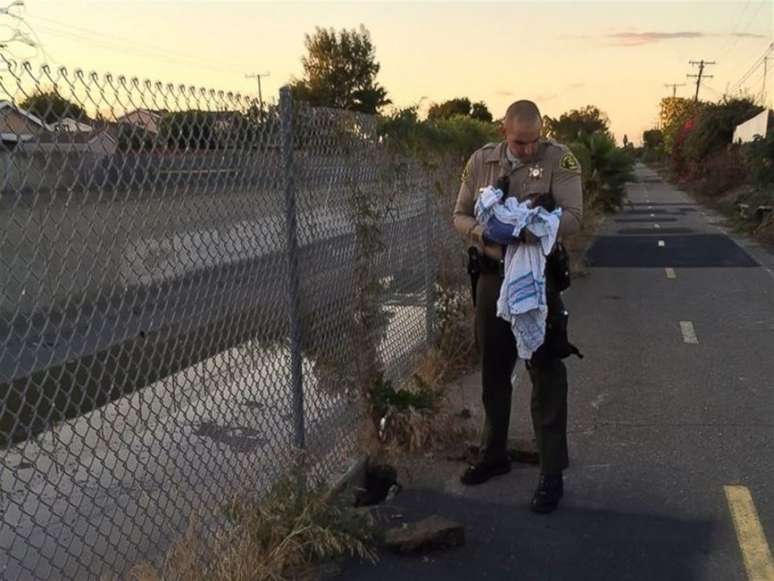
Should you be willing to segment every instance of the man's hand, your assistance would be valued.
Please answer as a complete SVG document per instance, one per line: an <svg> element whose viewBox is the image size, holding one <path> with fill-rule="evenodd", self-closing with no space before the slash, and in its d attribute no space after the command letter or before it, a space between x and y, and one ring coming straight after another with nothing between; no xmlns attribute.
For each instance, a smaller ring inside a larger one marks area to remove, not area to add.
<svg viewBox="0 0 774 581"><path fill-rule="evenodd" d="M532 245L533 244L539 244L541 240L526 228L523 228L520 234L519 238L523 243Z"/></svg>
<svg viewBox="0 0 774 581"><path fill-rule="evenodd" d="M531 194L528 198L531 204L531 208L542 207L549 212L553 212L556 208L556 204L553 197L550 193L544 193L540 194L536 193L535 194Z"/></svg>
<svg viewBox="0 0 774 581"><path fill-rule="evenodd" d="M514 226L501 221L494 216L492 216L487 223L483 235L485 240L494 244L507 245L520 241L518 237L514 236Z"/></svg>

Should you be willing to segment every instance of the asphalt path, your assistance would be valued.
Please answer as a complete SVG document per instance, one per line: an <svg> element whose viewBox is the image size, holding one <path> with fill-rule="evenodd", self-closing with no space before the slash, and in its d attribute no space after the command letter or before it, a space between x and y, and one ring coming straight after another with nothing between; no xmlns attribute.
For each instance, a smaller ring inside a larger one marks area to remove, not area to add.
<svg viewBox="0 0 774 581"><path fill-rule="evenodd" d="M384 553L379 564L347 563L341 580L443 579L709 581L773 580L770 546L774 533L774 255L750 241L728 234L718 217L644 167L637 166L638 183L628 184L628 205L605 222L588 253L590 276L575 280L565 299L571 314L571 337L587 358L569 360L571 468L566 472L566 493L560 511L548 516L533 515L527 507L538 476L535 467L515 464L512 473L475 488L463 488L457 480L461 466L442 486L407 490L384 509L398 512L406 522L437 513L463 523L466 529L466 546L446 552L407 558ZM514 396L512 434L529 434L529 387L523 375Z"/></svg>

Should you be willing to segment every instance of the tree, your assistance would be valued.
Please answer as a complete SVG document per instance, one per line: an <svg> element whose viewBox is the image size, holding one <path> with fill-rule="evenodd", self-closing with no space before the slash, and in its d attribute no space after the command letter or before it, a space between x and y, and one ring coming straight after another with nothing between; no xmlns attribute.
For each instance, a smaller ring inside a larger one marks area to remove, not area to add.
<svg viewBox="0 0 774 581"><path fill-rule="evenodd" d="M599 110L596 106L589 105L580 109L576 109L562 114L557 120L549 117L544 117L544 122L546 126L546 133L561 142L572 142L584 136L589 136L597 132L609 134L609 119L606 114Z"/></svg>
<svg viewBox="0 0 774 581"><path fill-rule="evenodd" d="M721 150L731 143L736 126L760 113L764 109L748 98L729 98L716 103L706 104L698 115L694 129L686 138L684 148L686 158L697 162L703 160L712 154Z"/></svg>
<svg viewBox="0 0 774 581"><path fill-rule="evenodd" d="M455 115L469 116L472 104L469 99L464 97L451 99L439 104L433 104L428 111L428 120L448 119Z"/></svg>
<svg viewBox="0 0 774 581"><path fill-rule="evenodd" d="M57 90L47 91L38 90L19 104L20 108L36 116L47 123L54 123L62 119L67 117L79 120L87 118L85 110L79 105L64 98L55 91Z"/></svg>
<svg viewBox="0 0 774 581"><path fill-rule="evenodd" d="M484 102L479 102L473 103L466 97L454 98L439 104L433 104L428 111L428 120L433 121L443 119L449 119L456 115L464 116L486 122L492 122L493 117Z"/></svg>
<svg viewBox="0 0 774 581"><path fill-rule="evenodd" d="M165 116L160 124L159 133L160 139L170 147L176 149L213 149L217 147L217 137L215 127L215 119L210 112L192 110L172 113Z"/></svg>
<svg viewBox="0 0 774 581"><path fill-rule="evenodd" d="M471 110L470 116L474 119L486 122L493 122L493 117L491 113L483 102L477 102L472 105Z"/></svg>
<svg viewBox="0 0 774 581"><path fill-rule="evenodd" d="M338 33L333 29L316 28L314 35L305 35L306 56L302 58L304 78L292 80L290 87L295 98L313 105L343 109L371 114L378 113L381 108L391 103L387 96L387 91L375 81L381 65L375 59L375 49L368 32L362 25L359 30L349 30L343 29Z"/></svg>
<svg viewBox="0 0 774 581"><path fill-rule="evenodd" d="M647 149L651 150L655 150L660 147L663 143L663 135L662 130L654 129L644 131L642 136L643 142L643 146Z"/></svg>
<svg viewBox="0 0 774 581"><path fill-rule="evenodd" d="M634 177L632 172L634 161L630 150L617 147L613 138L608 132L598 131L592 134L581 133L578 140L567 144L580 160L583 174L584 190L590 194L594 204L607 211L613 211L621 206L625 193L625 185L627 181L632 181Z"/></svg>
<svg viewBox="0 0 774 581"><path fill-rule="evenodd" d="M438 155L451 157L462 163L477 149L487 142L496 141L499 136L498 131L493 123L462 115L453 115L450 119L420 120L416 106L397 110L388 115L378 117L378 133L388 147L397 152L425 159Z"/></svg>
<svg viewBox="0 0 774 581"><path fill-rule="evenodd" d="M702 103L695 103L693 100L679 97L666 97L661 100L660 105L659 120L664 142L664 149L667 154L671 154L675 143L686 122L702 107Z"/></svg>

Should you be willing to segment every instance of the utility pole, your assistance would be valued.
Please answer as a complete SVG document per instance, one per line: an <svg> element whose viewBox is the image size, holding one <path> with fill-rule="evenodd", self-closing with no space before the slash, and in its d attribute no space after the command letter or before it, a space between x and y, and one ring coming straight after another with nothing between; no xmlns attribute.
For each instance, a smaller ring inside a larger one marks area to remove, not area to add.
<svg viewBox="0 0 774 581"><path fill-rule="evenodd" d="M766 96L767 98L766 92L767 70L767 62L769 57L765 55L763 62L763 76L761 94L761 105L766 107Z"/></svg>
<svg viewBox="0 0 774 581"><path fill-rule="evenodd" d="M687 78L696 78L696 90L694 100L695 102L698 101L699 90L700 88L702 78L713 78L713 75L704 75L704 70L705 66L712 65L716 64L715 61L704 61L703 59L699 61L688 61L693 66L699 66L699 71L698 75L686 75Z"/></svg>
<svg viewBox="0 0 774 581"><path fill-rule="evenodd" d="M261 79L264 77L269 77L271 73L267 72L265 73L261 73L249 74L245 75L245 78L250 79L257 79L258 87L259 104L261 116L263 113L263 107L262 90Z"/></svg>
<svg viewBox="0 0 774 581"><path fill-rule="evenodd" d="M679 87L687 86L686 85L685 83L676 84L678 83L673 83L671 84L665 84L664 86L667 88L671 87L672 89L672 98L676 98L676 89Z"/></svg>

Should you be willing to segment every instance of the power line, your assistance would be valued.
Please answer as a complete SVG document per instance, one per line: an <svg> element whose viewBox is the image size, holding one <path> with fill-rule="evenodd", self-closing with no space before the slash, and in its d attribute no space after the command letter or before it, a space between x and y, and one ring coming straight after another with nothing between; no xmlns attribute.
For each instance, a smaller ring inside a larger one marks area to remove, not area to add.
<svg viewBox="0 0 774 581"><path fill-rule="evenodd" d="M758 14L763 6L768 5L768 0L765 0L758 3L757 7L742 30L733 33L734 38L734 42L728 50L728 52L722 52L729 63L730 61L730 56L736 52L736 47L739 41L747 32L750 26L756 19Z"/></svg>
<svg viewBox="0 0 774 581"><path fill-rule="evenodd" d="M705 83L702 84L702 87L709 90L710 91L715 95L722 98L722 94L712 86L705 82Z"/></svg>
<svg viewBox="0 0 774 581"><path fill-rule="evenodd" d="M696 90L694 100L695 102L698 101L698 97L702 79L705 78L713 78L713 75L704 75L704 68L707 66L716 64L715 61L704 61L703 59L699 61L688 61L693 66L698 66L699 70L698 75L686 75L687 78L696 78Z"/></svg>
<svg viewBox="0 0 774 581"><path fill-rule="evenodd" d="M251 79L257 79L259 100L259 104L261 115L263 112L263 103L262 92L261 79L270 76L269 72L264 73L260 73L246 74L244 78Z"/></svg>
<svg viewBox="0 0 774 581"><path fill-rule="evenodd" d="M774 51L774 42L772 42L760 57L758 57L748 70L730 87L729 93L733 93L742 88L743 84L756 72L765 61L768 56Z"/></svg>
<svg viewBox="0 0 774 581"><path fill-rule="evenodd" d="M687 85L684 83L679 83L681 84L675 83L668 83L663 85L667 88L672 88L672 98L676 98L676 91L678 87L682 87Z"/></svg>
<svg viewBox="0 0 774 581"><path fill-rule="evenodd" d="M35 49L35 54L31 57L26 57L27 59L36 58L41 52L48 61L55 62L47 51L36 31L25 18L23 15L15 13L12 9L15 8L21 10L25 9L25 5L23 0L15 0L3 8L0 8L0 15L8 16L16 20L16 27L10 27L14 32L14 36L11 40L31 47Z"/></svg>
<svg viewBox="0 0 774 581"><path fill-rule="evenodd" d="M130 50L136 53L144 53L170 62L183 63L195 63L199 68L220 71L239 72L238 68L218 61L197 57L178 51L147 43L141 43L134 39L130 39L104 33L65 23L52 19L34 15L33 19L43 23L40 28L49 34L88 42L92 45L108 50L120 51L125 53Z"/></svg>
<svg viewBox="0 0 774 581"><path fill-rule="evenodd" d="M743 8L739 11L737 11L735 6L732 5L732 9L734 9L736 14L735 13L734 23L728 36L719 54L726 54L726 51L736 44L740 38L737 34L737 30L750 4L750 0L746 0Z"/></svg>

